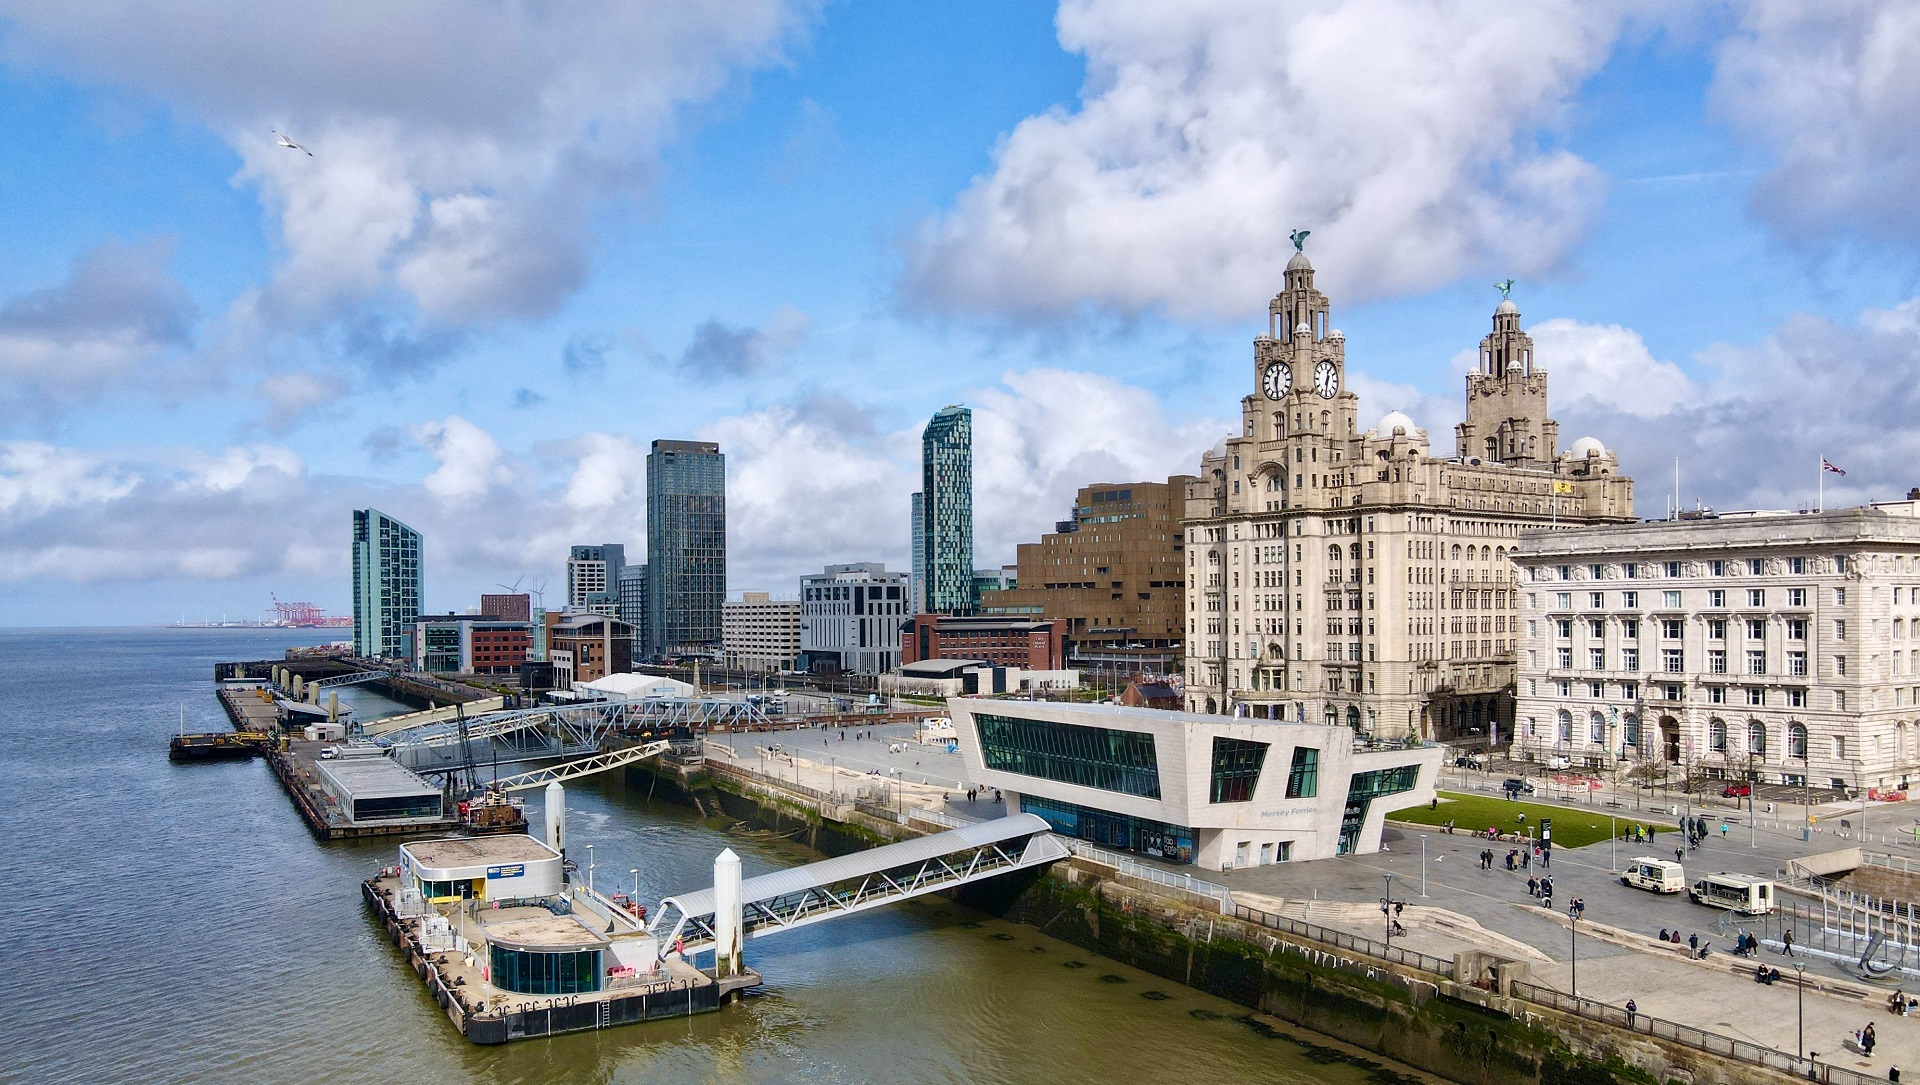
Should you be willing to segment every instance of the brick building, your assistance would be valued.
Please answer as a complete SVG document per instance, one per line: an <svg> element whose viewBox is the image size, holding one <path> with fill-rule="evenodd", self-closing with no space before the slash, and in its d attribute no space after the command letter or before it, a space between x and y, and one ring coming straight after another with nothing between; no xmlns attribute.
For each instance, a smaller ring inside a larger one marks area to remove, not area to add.
<svg viewBox="0 0 1920 1085"><path fill-rule="evenodd" d="M902 626L901 653L902 664L938 659L964 659L1035 671L1067 670L1065 619L1036 620L983 616L953 616L922 614Z"/></svg>

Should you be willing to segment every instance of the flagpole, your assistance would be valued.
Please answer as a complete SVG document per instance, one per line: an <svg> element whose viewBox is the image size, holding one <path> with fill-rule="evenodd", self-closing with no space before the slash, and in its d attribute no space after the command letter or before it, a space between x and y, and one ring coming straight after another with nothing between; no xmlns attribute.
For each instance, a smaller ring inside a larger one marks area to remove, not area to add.
<svg viewBox="0 0 1920 1085"><path fill-rule="evenodd" d="M1817 483L1817 503L1816 512L1824 512L1824 484L1825 462L1824 455L1820 454L1816 467Z"/></svg>

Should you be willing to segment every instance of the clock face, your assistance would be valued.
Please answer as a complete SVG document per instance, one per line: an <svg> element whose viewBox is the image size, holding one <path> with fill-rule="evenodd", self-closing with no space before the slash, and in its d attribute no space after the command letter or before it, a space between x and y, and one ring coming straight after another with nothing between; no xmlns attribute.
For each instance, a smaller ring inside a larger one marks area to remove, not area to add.
<svg viewBox="0 0 1920 1085"><path fill-rule="evenodd" d="M1283 362L1272 362L1265 368L1263 386L1267 398L1277 400L1281 398L1290 391L1292 382L1291 368Z"/></svg>
<svg viewBox="0 0 1920 1085"><path fill-rule="evenodd" d="M1321 361L1315 369L1315 389L1322 398L1331 398L1337 393L1339 384L1337 369L1331 361Z"/></svg>

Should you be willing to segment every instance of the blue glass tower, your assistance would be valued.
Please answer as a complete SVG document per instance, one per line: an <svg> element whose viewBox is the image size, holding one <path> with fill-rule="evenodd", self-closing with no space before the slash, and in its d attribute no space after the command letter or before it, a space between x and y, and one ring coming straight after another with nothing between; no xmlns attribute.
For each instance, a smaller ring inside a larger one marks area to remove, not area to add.
<svg viewBox="0 0 1920 1085"><path fill-rule="evenodd" d="M714 442L655 440L647 460L647 526L648 538L645 634L650 655L669 655L718 647L722 638L722 607L726 594L726 498L725 457Z"/></svg>
<svg viewBox="0 0 1920 1085"><path fill-rule="evenodd" d="M352 552L354 652L357 656L399 658L408 655L408 626L417 620L422 610L422 537L416 530L372 508L354 511Z"/></svg>

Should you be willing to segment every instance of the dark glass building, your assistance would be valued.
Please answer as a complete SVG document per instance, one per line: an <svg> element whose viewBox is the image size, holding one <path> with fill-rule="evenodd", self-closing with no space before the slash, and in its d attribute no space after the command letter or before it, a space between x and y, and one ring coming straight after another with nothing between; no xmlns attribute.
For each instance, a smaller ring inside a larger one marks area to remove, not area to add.
<svg viewBox="0 0 1920 1085"><path fill-rule="evenodd" d="M924 582L920 600L926 612L959 615L974 614L978 603L974 588L972 494L971 411L963 406L948 406L937 412L923 431L923 484L918 505L920 518L918 563Z"/></svg>
<svg viewBox="0 0 1920 1085"><path fill-rule="evenodd" d="M648 455L646 480L648 539L645 635L648 655L658 656L715 650L722 642L722 605L726 596L726 494L725 457L714 442L655 440Z"/></svg>

